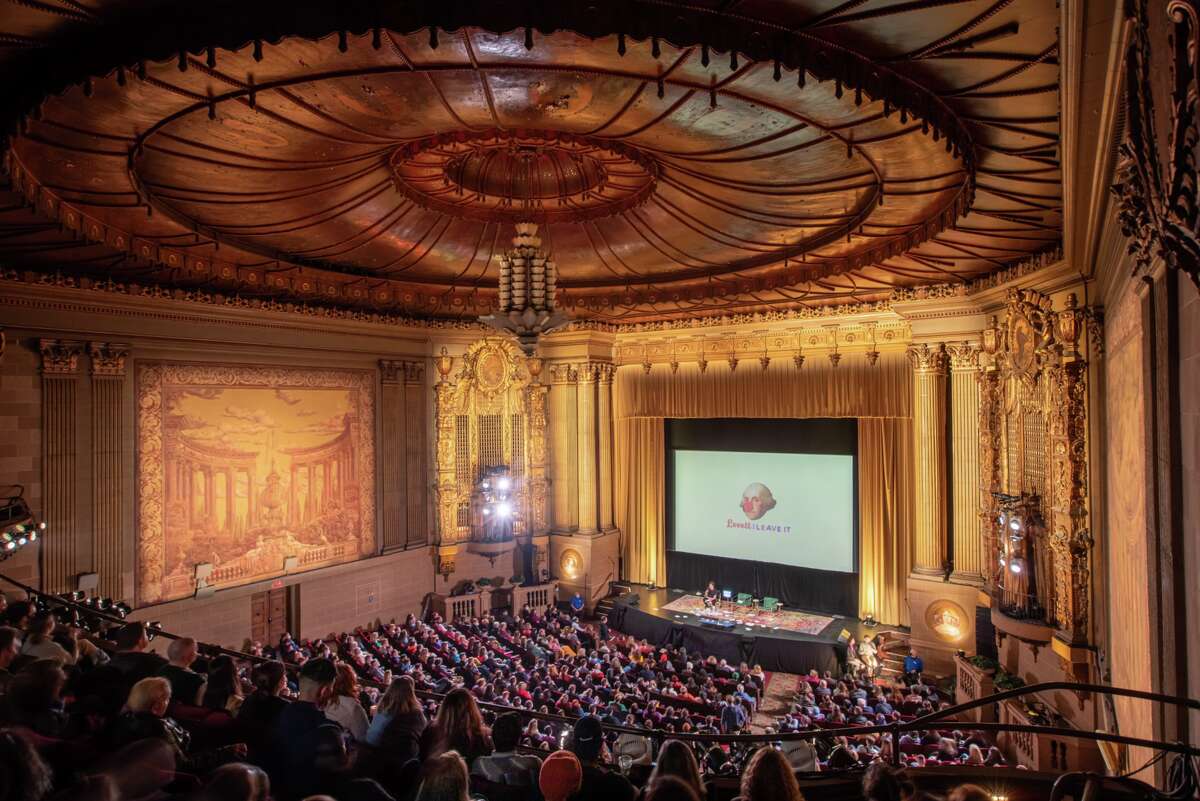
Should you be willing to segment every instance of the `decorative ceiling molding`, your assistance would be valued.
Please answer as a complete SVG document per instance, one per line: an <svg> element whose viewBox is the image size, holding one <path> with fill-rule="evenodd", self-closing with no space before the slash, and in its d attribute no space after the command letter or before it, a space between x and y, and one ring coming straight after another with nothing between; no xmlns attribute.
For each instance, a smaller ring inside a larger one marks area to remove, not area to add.
<svg viewBox="0 0 1200 801"><path fill-rule="evenodd" d="M439 6L294 10L286 30L260 31L268 15L258 6L225 22L204 19L143 42L136 59L126 31L115 32L108 69L99 43L88 40L91 67L59 95L44 97L23 121L7 161L11 194L33 208L0 215L0 227L16 233L0 242L0 259L22 267L307 306L338 306L405 318L473 317L491 311L495 296L494 251L514 217L541 214L562 271L560 305L582 318L623 325L887 299L898 288L976 280L1057 242L1061 225L1054 108L1057 47L1052 30L1028 22L1040 13L1034 0L961 0L967 21L947 17L937 1L897 5L875 0L821 13L796 0L745 13L696 8L674 0L539 4L535 8L468 0ZM13 35L53 39L56 29L35 9L22 7L14 18ZM133 13L98 0L91 25L110 26ZM498 198L515 184L526 183L527 208L510 209Z"/></svg>

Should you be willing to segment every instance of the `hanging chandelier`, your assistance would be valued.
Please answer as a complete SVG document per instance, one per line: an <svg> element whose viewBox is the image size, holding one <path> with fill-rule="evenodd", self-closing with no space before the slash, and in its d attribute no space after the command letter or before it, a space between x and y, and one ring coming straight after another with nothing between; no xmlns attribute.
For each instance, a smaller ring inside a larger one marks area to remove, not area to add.
<svg viewBox="0 0 1200 801"><path fill-rule="evenodd" d="M517 235L512 239L513 247L498 257L500 269L497 307L495 313L479 317L480 322L515 336L523 352L529 356L533 355L540 336L560 328L569 321L569 317L555 308L556 275L554 262L541 248L541 239L537 236L538 224L530 222L515 223Z"/></svg>

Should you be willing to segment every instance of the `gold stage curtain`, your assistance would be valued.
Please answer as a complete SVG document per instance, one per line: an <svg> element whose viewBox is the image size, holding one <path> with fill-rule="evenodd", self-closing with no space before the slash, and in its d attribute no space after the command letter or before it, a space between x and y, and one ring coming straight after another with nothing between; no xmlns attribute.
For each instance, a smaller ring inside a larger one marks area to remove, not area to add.
<svg viewBox="0 0 1200 801"><path fill-rule="evenodd" d="M660 587L666 585L665 538L665 471L665 430L663 417L622 419L617 421L615 432L616 471L615 476L615 513L617 526L622 533L621 551L626 580L642 583L652 582Z"/></svg>
<svg viewBox="0 0 1200 801"><path fill-rule="evenodd" d="M912 396L911 368L904 353L883 353L872 367L861 353L846 354L835 369L824 354L812 354L798 371L789 357L776 357L765 372L754 355L745 355L733 372L725 360L711 359L704 374L694 363L683 363L674 374L667 365L655 365L648 375L639 364L619 367L614 384L614 417L719 418L911 417Z"/></svg>
<svg viewBox="0 0 1200 801"><path fill-rule="evenodd" d="M903 592L912 562L914 511L912 472L912 420L905 418L859 418L858 423L859 522L860 528L859 569L860 575L860 616L869 613L882 623L908 625L908 606Z"/></svg>
<svg viewBox="0 0 1200 801"><path fill-rule="evenodd" d="M794 418L859 417L860 614L871 612L882 623L907 625L906 580L911 564L914 505L912 477L911 370L904 354L888 353L872 367L861 354L847 354L836 369L823 354L810 356L800 371L790 359L777 359L764 371L755 356L747 356L734 372L724 360L711 359L705 374L694 364L681 364L674 374L664 365L656 365L648 375L639 364L620 367L614 382L616 521L621 531L625 579L665 586L665 418Z"/></svg>

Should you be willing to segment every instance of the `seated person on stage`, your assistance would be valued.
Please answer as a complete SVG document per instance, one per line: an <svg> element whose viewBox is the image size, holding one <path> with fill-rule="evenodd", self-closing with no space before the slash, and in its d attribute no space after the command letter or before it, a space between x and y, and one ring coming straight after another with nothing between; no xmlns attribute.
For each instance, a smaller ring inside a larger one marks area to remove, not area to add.
<svg viewBox="0 0 1200 801"><path fill-rule="evenodd" d="M705 608L714 608L716 605L718 597L718 593L715 586L715 582L710 581L703 593L703 600Z"/></svg>

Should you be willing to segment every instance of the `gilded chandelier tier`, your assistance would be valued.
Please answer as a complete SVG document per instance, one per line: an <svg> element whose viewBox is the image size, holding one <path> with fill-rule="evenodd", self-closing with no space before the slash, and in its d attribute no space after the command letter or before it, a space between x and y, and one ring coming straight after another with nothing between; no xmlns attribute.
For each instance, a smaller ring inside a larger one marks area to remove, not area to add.
<svg viewBox="0 0 1200 801"><path fill-rule="evenodd" d="M480 317L481 322L514 335L526 355L532 356L539 337L560 327L568 321L568 317L555 309L556 274L554 262L541 248L541 240L537 236L538 225L534 223L525 222L516 224L517 235L512 239L513 246L507 253L499 255L500 269L497 309L496 313Z"/></svg>

